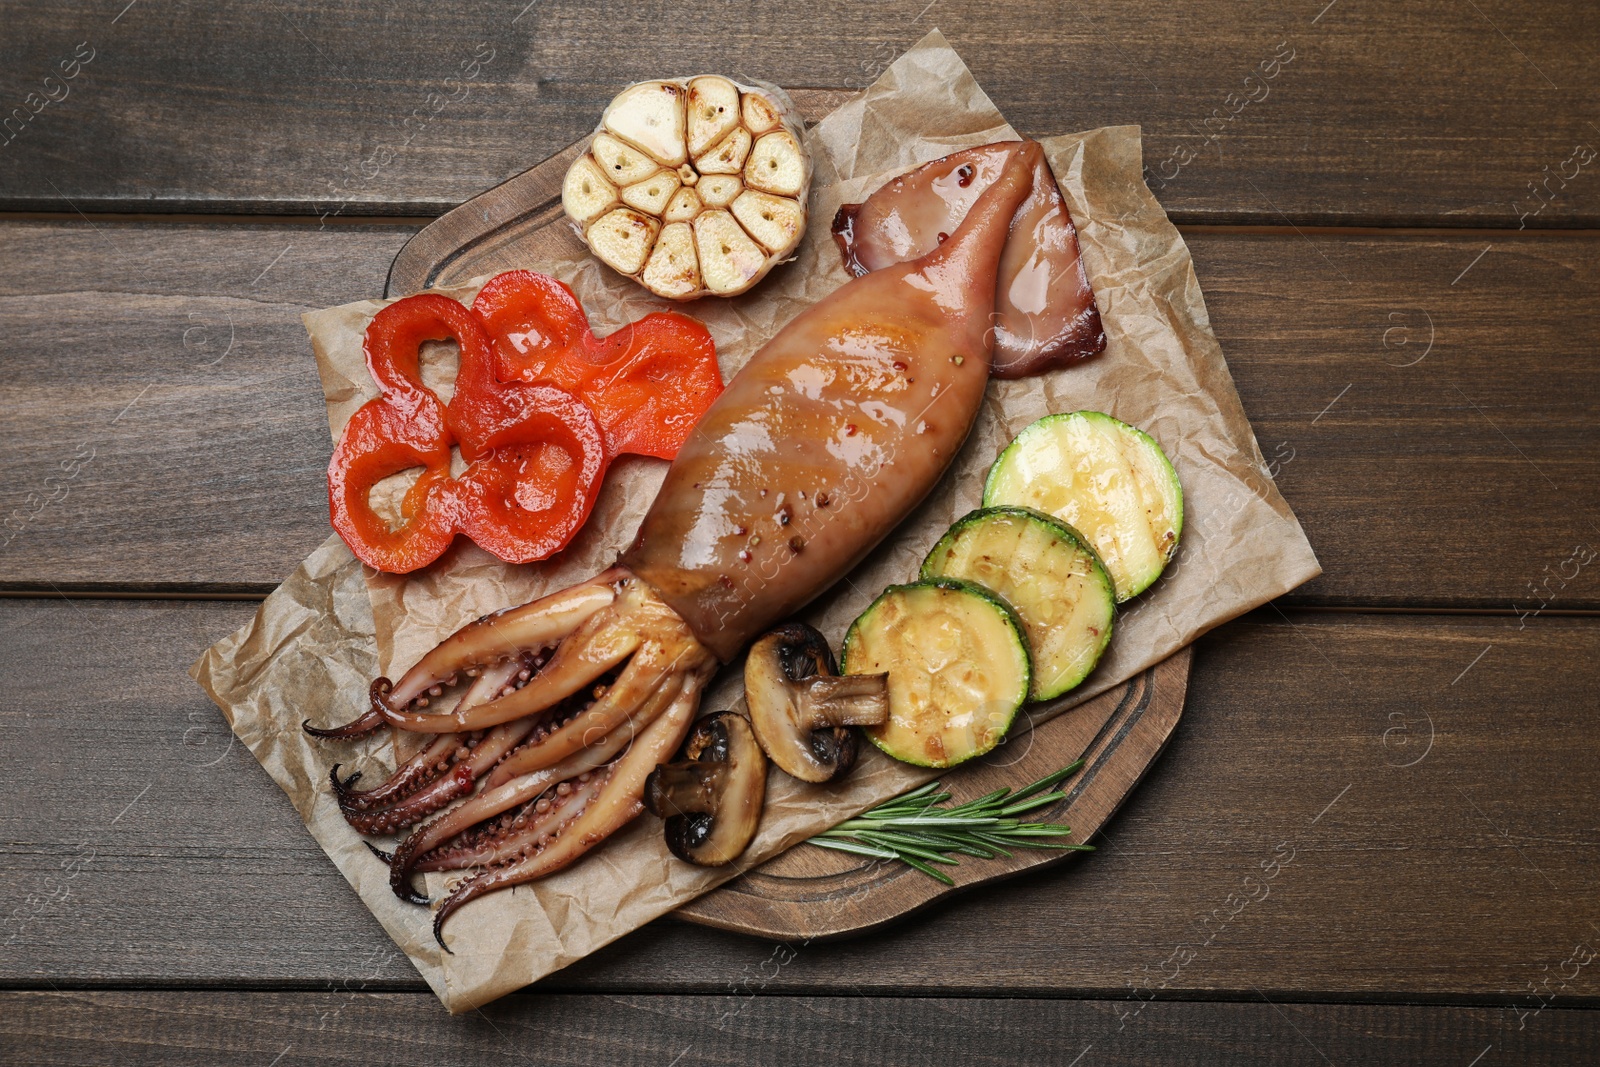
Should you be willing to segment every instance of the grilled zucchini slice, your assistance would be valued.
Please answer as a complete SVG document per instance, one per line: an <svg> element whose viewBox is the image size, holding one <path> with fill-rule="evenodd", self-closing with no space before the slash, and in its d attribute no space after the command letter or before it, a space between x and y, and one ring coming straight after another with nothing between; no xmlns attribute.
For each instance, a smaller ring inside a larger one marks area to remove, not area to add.
<svg viewBox="0 0 1600 1067"><path fill-rule="evenodd" d="M1074 688L1095 668L1110 640L1115 613L1116 589L1100 558L1077 531L1038 510L1011 506L977 510L957 521L929 553L921 568L921 578L955 578L971 581L1001 596L1015 611L1023 625L1029 644L1032 666L1031 700L1049 700Z"/></svg>
<svg viewBox="0 0 1600 1067"><path fill-rule="evenodd" d="M889 717L885 724L863 728L869 739L887 754L908 763L935 768L950 767L992 750L1004 736L1030 690L1031 666L1023 625L1009 605L995 594L969 582L941 577L888 588L851 626L845 638L841 660L842 673L888 673Z"/></svg>
<svg viewBox="0 0 1600 1067"><path fill-rule="evenodd" d="M1101 558L1116 587L1119 603L1149 588L1176 553L1183 523L1182 492L1175 470L1157 443L1145 433L1100 412L1081 411L1044 417L1024 429L1002 453L989 472L983 502L986 507L1012 505L1032 507L1056 517L1084 535Z"/></svg>

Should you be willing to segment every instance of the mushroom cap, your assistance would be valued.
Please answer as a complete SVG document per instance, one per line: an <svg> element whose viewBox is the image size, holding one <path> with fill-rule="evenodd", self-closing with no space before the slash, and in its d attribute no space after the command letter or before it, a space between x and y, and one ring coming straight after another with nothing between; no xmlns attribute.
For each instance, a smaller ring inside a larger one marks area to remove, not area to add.
<svg viewBox="0 0 1600 1067"><path fill-rule="evenodd" d="M887 715L886 680L884 675L838 676L835 659L824 637L812 627L795 622L780 627L759 639L750 649L745 666L746 699L754 733L770 759L791 776L811 783L829 782L849 772L858 754L857 736L848 726L882 722Z"/></svg>
<svg viewBox="0 0 1600 1067"><path fill-rule="evenodd" d="M722 866L739 857L754 837L764 802L767 762L747 720L735 712L723 711L699 719L686 741L681 761L659 765L646 782L645 806L665 820L665 840L670 850L683 861L702 866Z"/></svg>

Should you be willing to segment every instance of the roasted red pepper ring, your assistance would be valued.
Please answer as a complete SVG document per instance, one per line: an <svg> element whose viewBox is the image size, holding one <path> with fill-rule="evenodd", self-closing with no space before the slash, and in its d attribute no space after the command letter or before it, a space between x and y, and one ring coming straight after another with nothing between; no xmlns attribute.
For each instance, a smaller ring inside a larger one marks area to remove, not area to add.
<svg viewBox="0 0 1600 1067"><path fill-rule="evenodd" d="M329 467L330 508L335 528L363 562L390 573L405 573L426 565L441 555L459 531L508 562L532 562L557 552L585 522L600 488L608 459L603 432L589 409L570 393L554 386L499 382L494 373L494 352L487 333L474 313L454 299L423 293L380 310L367 330L365 346L368 368L384 392L352 415ZM446 405L420 381L419 347L428 340L455 340L460 364L452 400ZM384 478L420 466L424 471L403 499L401 526L392 528L370 505L370 490ZM458 444L468 467L459 477L451 478L452 444Z"/></svg>
<svg viewBox="0 0 1600 1067"><path fill-rule="evenodd" d="M510 271L493 278L480 292L472 307L490 332L498 358L497 373L501 379L551 383L572 392L592 410L604 432L611 455L630 453L672 459L699 418L723 389L712 338L702 323L672 312L656 312L601 339L595 337L581 305L568 287L554 278L528 271Z"/></svg>
<svg viewBox="0 0 1600 1067"><path fill-rule="evenodd" d="M366 364L383 393L352 415L329 467L329 494L334 526L359 558L377 569L400 574L423 567L442 554L458 531L508 562L533 562L557 553L588 519L611 458L624 451L672 459L694 423L722 390L712 340L703 325L679 315L656 313L602 340L595 338L580 305L566 285L542 275L517 270L491 280L471 309L435 293L398 300L375 315L365 337ZM420 380L419 351L425 341L454 339L461 355L453 395L446 405ZM419 467L422 473L403 499L399 527L392 527L371 507L371 490L386 477ZM453 445L467 466L451 478Z"/></svg>
<svg viewBox="0 0 1600 1067"><path fill-rule="evenodd" d="M349 420L328 468L330 508L334 528L362 561L382 571L407 572L427 564L443 552L456 533L451 480L451 437L447 427L445 405L421 382L417 355L423 341L460 337L462 305L441 296L421 296L386 307L375 316L367 331L364 346L367 367L383 393L357 410ZM402 500L400 527L393 528L371 508L371 488L387 477L420 466L424 471ZM482 327L467 315L466 334L482 336Z"/></svg>
<svg viewBox="0 0 1600 1067"><path fill-rule="evenodd" d="M457 480L462 533L506 561L527 562L549 557L566 544L587 519L600 490L609 459L602 430L588 406L565 390L552 385L499 382L493 375L492 353L486 351L481 363L470 362L464 349L461 369L446 417L465 457L472 461Z"/></svg>
<svg viewBox="0 0 1600 1067"><path fill-rule="evenodd" d="M458 480L462 508L461 530L481 546L507 561L524 562L545 558L562 548L585 522L598 495L610 458L602 429L589 408L569 391L554 385L502 380L486 331L480 343L462 347L455 391L446 413L447 423L470 466Z"/></svg>

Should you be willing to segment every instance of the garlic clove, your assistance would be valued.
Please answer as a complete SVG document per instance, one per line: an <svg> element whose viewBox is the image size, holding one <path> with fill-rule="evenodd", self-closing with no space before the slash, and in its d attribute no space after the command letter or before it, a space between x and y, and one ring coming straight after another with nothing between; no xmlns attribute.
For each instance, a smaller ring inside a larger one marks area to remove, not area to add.
<svg viewBox="0 0 1600 1067"><path fill-rule="evenodd" d="M756 137L778 128L781 123L780 114L765 97L751 92L742 99L742 123Z"/></svg>
<svg viewBox="0 0 1600 1067"><path fill-rule="evenodd" d="M697 194L706 206L717 208L727 207L739 194L743 188L743 184L737 176L729 175L708 175L702 177L696 188Z"/></svg>
<svg viewBox="0 0 1600 1067"><path fill-rule="evenodd" d="M662 165L643 152L607 134L601 133L596 136L591 148L592 157L613 185L627 186L642 180L655 172Z"/></svg>
<svg viewBox="0 0 1600 1067"><path fill-rule="evenodd" d="M738 88L725 78L712 76L694 78L687 87L686 109L687 115L687 148L690 156L700 156L739 125L741 117L740 94Z"/></svg>
<svg viewBox="0 0 1600 1067"><path fill-rule="evenodd" d="M601 260L619 272L630 275L636 273L644 266L661 225L657 220L634 210L620 206L601 217L589 228L587 236L590 247Z"/></svg>
<svg viewBox="0 0 1600 1067"><path fill-rule="evenodd" d="M700 198L692 188L682 187L675 192L662 214L664 221L670 223L690 221L703 210L704 206Z"/></svg>
<svg viewBox="0 0 1600 1067"><path fill-rule="evenodd" d="M752 135L742 127L731 132L709 152L697 158L694 163L696 170L703 175L721 174L736 175L742 171L753 143Z"/></svg>
<svg viewBox="0 0 1600 1067"><path fill-rule="evenodd" d="M796 200L747 189L734 199L730 207L732 214L747 233L771 252L792 250L805 226L805 211Z"/></svg>
<svg viewBox="0 0 1600 1067"><path fill-rule="evenodd" d="M602 121L603 126L613 134L647 153L662 165L675 167L687 160L685 135L686 123L683 88L673 82L657 81L640 83L630 87L617 96L607 108Z"/></svg>
<svg viewBox="0 0 1600 1067"><path fill-rule="evenodd" d="M602 169L592 157L583 156L571 167L564 179L562 197L563 207L567 214L582 224L593 220L618 202L618 191L606 177Z"/></svg>
<svg viewBox="0 0 1600 1067"><path fill-rule="evenodd" d="M686 298L701 289L702 281L695 251L692 226L685 222L675 222L663 227L641 275L641 279L647 288L660 295L676 299Z"/></svg>
<svg viewBox="0 0 1600 1067"><path fill-rule="evenodd" d="M749 237L728 212L721 210L708 210L696 218L693 224L694 238L704 284L713 293L732 294L743 290L767 268L767 253Z"/></svg>
<svg viewBox="0 0 1600 1067"><path fill-rule="evenodd" d="M794 197L805 187L807 177L805 159L795 138L785 129L765 134L756 141L744 170L745 182L750 187L770 193Z"/></svg>
<svg viewBox="0 0 1600 1067"><path fill-rule="evenodd" d="M669 202L681 185L676 170L663 170L642 181L629 186L620 192L623 203L643 213L658 217L662 216Z"/></svg>

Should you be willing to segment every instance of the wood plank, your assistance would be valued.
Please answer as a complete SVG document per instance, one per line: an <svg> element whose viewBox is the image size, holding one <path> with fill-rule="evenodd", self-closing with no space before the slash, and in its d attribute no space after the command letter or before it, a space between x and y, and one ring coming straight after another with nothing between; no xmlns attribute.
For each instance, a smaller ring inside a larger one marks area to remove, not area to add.
<svg viewBox="0 0 1600 1067"><path fill-rule="evenodd" d="M1089 855L964 896L872 937L801 945L774 971L774 944L670 922L653 924L544 982L540 989L722 994L757 975L765 992L1058 996L1214 995L1241 998L1458 998L1529 1008L1545 979L1563 1003L1600 1004L1600 968L1562 968L1577 945L1600 938L1589 922L1600 851L1590 800L1600 789L1591 695L1599 681L1600 624L1587 619L1448 617L1299 613L1283 618L1270 609L1224 627L1200 643L1186 712L1167 751ZM0 914L4 919L0 985L300 987L363 982L383 991L420 989L419 980L301 828L289 805L182 672L202 646L246 619L246 603L65 600L0 600L0 680L6 688L0 775L25 803L0 807Z"/></svg>
<svg viewBox="0 0 1600 1067"><path fill-rule="evenodd" d="M1129 1018L1133 1004L1119 1001L922 999L869 997L617 996L513 996L458 1020L418 996L338 990L310 993L77 992L0 994L3 1062L43 1065L116 1064L209 1065L225 1060L279 1064L386 1063L475 1064L517 1062L582 1065L859 1064L960 1061L975 1064L1066 1063L1093 1050L1083 1063L1160 1067L1206 1063L1322 1067L1328 1063L1567 1064L1588 1056L1600 1034L1600 1015L1548 1008L1520 1031L1501 1009L1475 1007L1250 1003L1155 1003Z"/></svg>
<svg viewBox="0 0 1600 1067"><path fill-rule="evenodd" d="M1522 240L1196 234L1189 241L1213 321L1268 465L1323 563L1325 574L1295 593L1293 603L1521 610L1596 608L1600 597L1593 561L1600 546L1600 504L1590 488L1600 482L1600 432L1592 415L1600 401L1600 363L1584 355L1584 338L1600 327L1600 242L1590 238ZM1485 533L1508 552L1486 551Z"/></svg>
<svg viewBox="0 0 1600 1067"><path fill-rule="evenodd" d="M1183 220L1592 226L1600 219L1600 183L1573 150L1600 142L1588 113L1589 63L1600 25L1593 5L1548 3L1321 4L1274 0L1243 17L1226 0L1146 0L1111 11L1032 3L783 4L746 23L727 11L655 2L614 10L567 2L477 4L454 0L338 7L299 1L268 6L58 5L12 10L0 52L7 115L21 108L0 150L0 208L55 211L142 210L436 214L534 164L590 129L608 99L630 80L705 70L747 73L790 86L863 87L927 29L939 25L1017 128L1037 135L1126 122L1145 126L1148 160L1174 213ZM81 43L92 58L68 83L45 82ZM1293 56L1269 82L1244 81L1277 55Z"/></svg>
<svg viewBox="0 0 1600 1067"><path fill-rule="evenodd" d="M1585 347L1600 329L1600 239L1574 235L1525 237L1293 235L1199 232L1189 238L1213 319L1272 471L1323 559L1326 575L1294 594L1291 603L1548 610L1600 608L1592 549L1600 540L1593 500L1582 493L1600 477L1600 368ZM380 293L389 261L415 228L33 223L0 227L0 321L8 338L8 375L0 387L0 431L10 443L9 478L0 488L0 589L266 592L324 538L327 528L323 472L330 449L312 357L298 317L304 310Z"/></svg>
<svg viewBox="0 0 1600 1067"><path fill-rule="evenodd" d="M0 226L0 319L8 339L0 425L19 461L0 490L0 565L12 585L45 589L123 585L134 590L272 587L327 536L326 467L331 448L314 358L299 316L317 308L377 295L392 257L414 228L220 227L198 225Z"/></svg>

